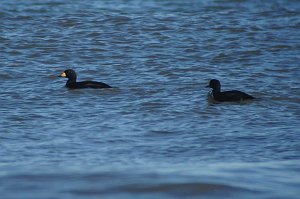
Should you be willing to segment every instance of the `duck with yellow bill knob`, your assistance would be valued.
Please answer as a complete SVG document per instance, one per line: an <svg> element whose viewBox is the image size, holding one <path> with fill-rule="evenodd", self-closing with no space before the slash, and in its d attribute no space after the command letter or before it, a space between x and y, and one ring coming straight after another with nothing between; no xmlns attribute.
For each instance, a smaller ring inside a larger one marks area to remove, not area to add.
<svg viewBox="0 0 300 199"><path fill-rule="evenodd" d="M73 89L93 88L95 89L104 88L113 88L107 84L101 82L91 81L87 81L77 82L77 77L76 72L72 69L68 69L63 72L63 73L59 75L59 77L63 77L68 78L67 82L65 86L68 88Z"/></svg>

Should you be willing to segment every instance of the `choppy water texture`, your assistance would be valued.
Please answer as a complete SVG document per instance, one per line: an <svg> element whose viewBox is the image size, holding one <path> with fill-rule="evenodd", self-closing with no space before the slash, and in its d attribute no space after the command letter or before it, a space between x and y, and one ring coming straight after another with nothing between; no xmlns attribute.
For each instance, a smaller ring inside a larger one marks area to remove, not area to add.
<svg viewBox="0 0 300 199"><path fill-rule="evenodd" d="M293 0L256 1L248 0L188 1L176 0L155 1L129 0L100 1L58 0L9 0L0 2L0 80L1 84L0 103L0 186L1 198L114 198L244 198L282 198L299 199L300 175L300 80L300 2ZM220 79L224 90L236 89L244 91L260 99L251 102L215 104L208 102L206 85L211 78ZM64 87L66 79L56 77L67 67L77 70L79 80L91 79L105 82L117 88L104 90L69 90Z"/></svg>

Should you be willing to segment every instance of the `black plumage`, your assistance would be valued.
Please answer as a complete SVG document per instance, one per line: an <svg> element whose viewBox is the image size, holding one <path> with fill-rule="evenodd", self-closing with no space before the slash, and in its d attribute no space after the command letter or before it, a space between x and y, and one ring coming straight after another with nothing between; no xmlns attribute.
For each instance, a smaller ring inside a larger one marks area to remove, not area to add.
<svg viewBox="0 0 300 199"><path fill-rule="evenodd" d="M241 101L254 99L256 98L252 96L243 92L236 90L227 91L221 92L221 86L220 81L216 79L211 79L213 80L210 80L208 87L212 88L211 95L211 96L215 101L224 102L228 102Z"/></svg>
<svg viewBox="0 0 300 199"><path fill-rule="evenodd" d="M62 77L68 78L66 85L67 88L74 89L91 88L97 89L102 88L112 88L109 85L101 82L91 81L85 81L77 82L77 76L75 71L71 69L67 69L59 76Z"/></svg>

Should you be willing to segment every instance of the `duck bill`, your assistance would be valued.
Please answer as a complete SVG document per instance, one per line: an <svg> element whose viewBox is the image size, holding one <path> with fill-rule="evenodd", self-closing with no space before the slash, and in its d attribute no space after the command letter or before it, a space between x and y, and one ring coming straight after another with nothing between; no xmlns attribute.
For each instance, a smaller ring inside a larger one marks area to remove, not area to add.
<svg viewBox="0 0 300 199"><path fill-rule="evenodd" d="M64 71L63 73L58 76L60 77L66 77L66 73Z"/></svg>

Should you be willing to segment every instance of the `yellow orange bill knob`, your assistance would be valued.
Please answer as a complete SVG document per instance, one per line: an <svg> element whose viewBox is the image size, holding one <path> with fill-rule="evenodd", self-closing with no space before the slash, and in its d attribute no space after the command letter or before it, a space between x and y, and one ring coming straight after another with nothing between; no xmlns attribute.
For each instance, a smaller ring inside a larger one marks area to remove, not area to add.
<svg viewBox="0 0 300 199"><path fill-rule="evenodd" d="M66 73L64 72L61 74L59 75L62 77L66 77Z"/></svg>

